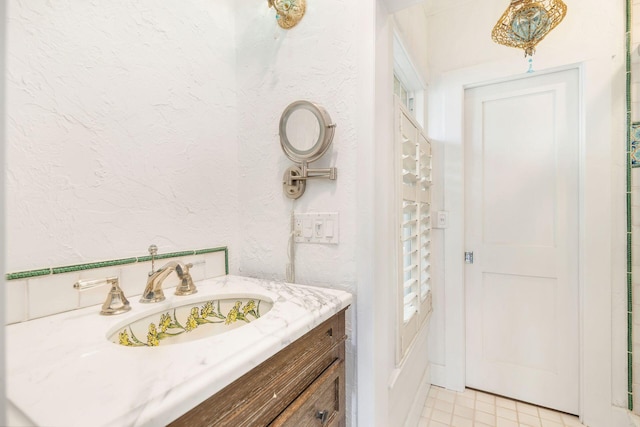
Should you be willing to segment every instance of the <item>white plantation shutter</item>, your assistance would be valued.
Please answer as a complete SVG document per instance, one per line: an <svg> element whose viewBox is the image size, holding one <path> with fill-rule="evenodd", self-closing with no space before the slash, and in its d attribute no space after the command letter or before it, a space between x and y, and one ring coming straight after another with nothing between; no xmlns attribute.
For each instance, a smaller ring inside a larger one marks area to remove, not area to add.
<svg viewBox="0 0 640 427"><path fill-rule="evenodd" d="M402 262L403 276L403 317L405 324L416 314L418 310L420 290L419 285L420 250L419 245L419 234L418 205L414 202L404 200L403 202L402 245L403 260Z"/></svg>
<svg viewBox="0 0 640 427"><path fill-rule="evenodd" d="M398 360L402 359L417 332L431 311L431 251L431 145L420 127L397 98L395 112L397 118L396 135L396 149L400 174L399 191L401 202L400 210L399 269L398 288L399 332L400 340Z"/></svg>
<svg viewBox="0 0 640 427"><path fill-rule="evenodd" d="M420 232L420 311L420 321L424 322L431 311L431 226L432 222L431 213L431 191L432 179L431 144L422 133L420 133L418 147L419 178L420 186L418 190L419 212L420 218L419 222Z"/></svg>

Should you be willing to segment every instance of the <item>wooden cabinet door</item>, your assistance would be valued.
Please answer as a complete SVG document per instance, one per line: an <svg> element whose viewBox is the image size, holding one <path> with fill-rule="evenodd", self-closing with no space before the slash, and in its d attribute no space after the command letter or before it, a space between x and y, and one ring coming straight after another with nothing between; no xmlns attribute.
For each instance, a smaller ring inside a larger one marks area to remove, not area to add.
<svg viewBox="0 0 640 427"><path fill-rule="evenodd" d="M271 423L269 427L344 427L345 404L344 387L345 369L343 360L337 360L279 416Z"/></svg>

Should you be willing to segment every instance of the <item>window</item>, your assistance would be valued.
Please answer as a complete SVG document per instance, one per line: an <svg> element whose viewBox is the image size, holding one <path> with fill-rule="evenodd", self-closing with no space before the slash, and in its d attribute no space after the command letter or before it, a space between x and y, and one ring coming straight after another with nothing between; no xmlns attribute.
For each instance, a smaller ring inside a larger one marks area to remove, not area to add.
<svg viewBox="0 0 640 427"><path fill-rule="evenodd" d="M418 72L398 32L393 36L393 73L395 149L394 160L397 186L394 206L397 210L395 216L396 226L399 233L397 237L396 258L397 279L395 285L397 294L396 317L397 321L396 354L396 364L401 364L417 334L428 320L432 308L431 295L431 144L426 137L423 128L426 122L426 85L423 79L424 75Z"/></svg>
<svg viewBox="0 0 640 427"><path fill-rule="evenodd" d="M431 255L431 145L421 128L404 105L400 97L396 97L394 113L396 118L396 145L398 180L399 237L398 258L398 317L399 331L398 362L403 358L416 335L431 311L431 267L430 263Z"/></svg>
<svg viewBox="0 0 640 427"><path fill-rule="evenodd" d="M394 93L400 100L400 101L409 111L414 112L414 105L415 99L413 93L409 91L404 83L400 80L396 74L394 74Z"/></svg>
<svg viewBox="0 0 640 427"><path fill-rule="evenodd" d="M406 109L417 122L420 126L425 127L426 84L414 65L398 34L395 34L393 40L393 73L394 77L393 88L394 93L400 100Z"/></svg>

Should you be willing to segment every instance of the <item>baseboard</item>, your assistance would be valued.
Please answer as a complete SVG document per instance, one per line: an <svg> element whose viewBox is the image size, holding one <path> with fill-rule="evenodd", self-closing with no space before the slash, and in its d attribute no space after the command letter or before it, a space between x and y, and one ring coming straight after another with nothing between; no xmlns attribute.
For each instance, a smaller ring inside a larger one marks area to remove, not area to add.
<svg viewBox="0 0 640 427"><path fill-rule="evenodd" d="M444 365L434 364L430 364L431 372L431 383L439 387L446 388L446 368Z"/></svg>
<svg viewBox="0 0 640 427"><path fill-rule="evenodd" d="M6 418L7 426L18 427L32 427L37 425L32 421L19 409L10 401L6 399Z"/></svg>
<svg viewBox="0 0 640 427"><path fill-rule="evenodd" d="M626 409L613 406L612 411L612 426L619 427L640 427L640 417L636 416L630 411Z"/></svg>

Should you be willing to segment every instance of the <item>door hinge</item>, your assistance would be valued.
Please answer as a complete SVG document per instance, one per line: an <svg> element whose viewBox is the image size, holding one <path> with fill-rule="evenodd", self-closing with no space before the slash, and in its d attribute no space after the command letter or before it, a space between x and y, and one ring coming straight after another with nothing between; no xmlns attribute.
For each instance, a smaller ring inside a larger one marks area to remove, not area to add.
<svg viewBox="0 0 640 427"><path fill-rule="evenodd" d="M473 264L474 260L474 255L473 251L469 252L465 252L465 263L468 264Z"/></svg>

